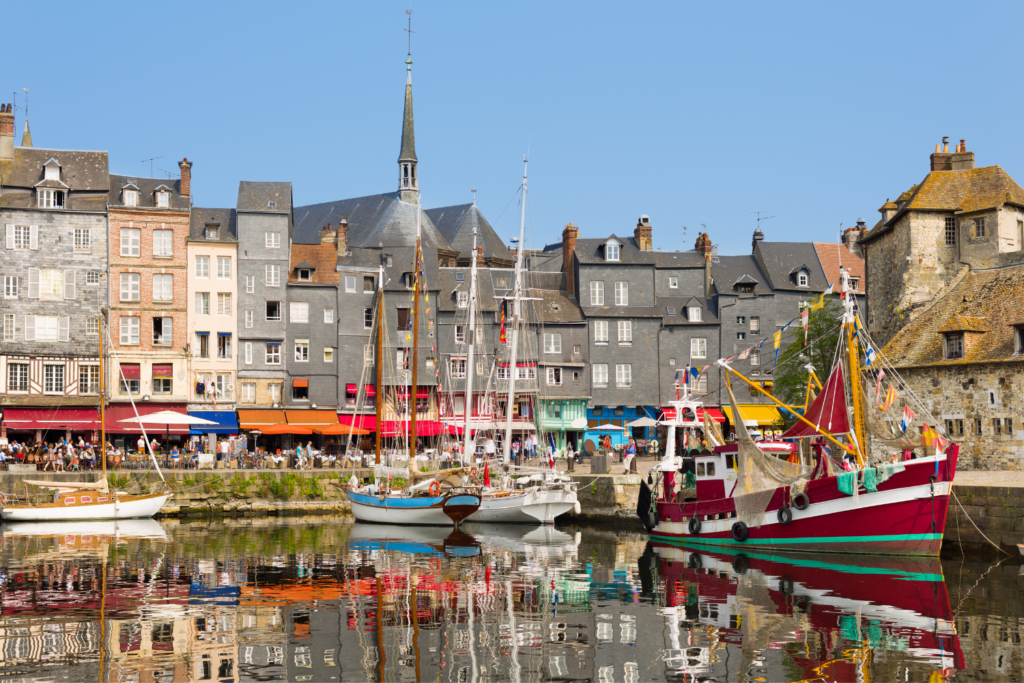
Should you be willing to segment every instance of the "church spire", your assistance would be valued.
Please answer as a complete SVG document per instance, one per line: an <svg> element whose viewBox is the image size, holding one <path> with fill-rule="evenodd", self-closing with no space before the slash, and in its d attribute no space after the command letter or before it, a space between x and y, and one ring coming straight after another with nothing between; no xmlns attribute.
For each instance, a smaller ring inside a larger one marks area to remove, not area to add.
<svg viewBox="0 0 1024 683"><path fill-rule="evenodd" d="M21 143L21 147L32 147L32 139L29 127L29 123L27 117L25 119L23 137Z"/></svg>
<svg viewBox="0 0 1024 683"><path fill-rule="evenodd" d="M398 161L400 169L399 190L400 196L403 201L414 202L418 201L417 159L415 149L415 141L412 96L411 73L412 64L411 53L411 15L410 11L408 32L410 41L409 52L406 59L407 71L407 80L405 96L401 147Z"/></svg>

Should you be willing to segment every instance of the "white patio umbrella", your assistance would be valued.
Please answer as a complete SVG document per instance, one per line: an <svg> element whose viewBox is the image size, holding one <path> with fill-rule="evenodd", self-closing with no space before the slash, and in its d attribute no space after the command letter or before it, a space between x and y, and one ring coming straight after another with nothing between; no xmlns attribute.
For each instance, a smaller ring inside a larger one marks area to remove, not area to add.
<svg viewBox="0 0 1024 683"><path fill-rule="evenodd" d="M630 422L625 426L629 427L648 427L657 426L658 422L651 418L645 416L637 419Z"/></svg>
<svg viewBox="0 0 1024 683"><path fill-rule="evenodd" d="M166 410L147 415L119 420L120 423L142 424L165 425L165 440L169 440L169 426L174 425L178 426L183 425L217 425L217 422L204 419L172 411Z"/></svg>
<svg viewBox="0 0 1024 683"><path fill-rule="evenodd" d="M608 423L610 424L599 425L589 429L592 431L613 430L617 431L621 431L626 428Z"/></svg>

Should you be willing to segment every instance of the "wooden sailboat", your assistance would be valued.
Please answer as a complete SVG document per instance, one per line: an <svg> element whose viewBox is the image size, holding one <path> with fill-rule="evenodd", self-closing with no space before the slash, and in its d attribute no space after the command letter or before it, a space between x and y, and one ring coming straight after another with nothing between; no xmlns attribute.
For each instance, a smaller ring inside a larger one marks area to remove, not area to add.
<svg viewBox="0 0 1024 683"><path fill-rule="evenodd" d="M100 340L99 354L100 360L100 405L102 478L95 482L25 480L26 494L24 498L16 496L5 496L0 503L0 518L7 522L41 522L127 519L152 517L161 509L173 492L168 490L156 493L136 494L109 490L106 474L105 385L104 358L104 322L102 314L99 320ZM27 486L52 491L52 499L44 502L31 499ZM154 456L153 461L159 474L159 466Z"/></svg>

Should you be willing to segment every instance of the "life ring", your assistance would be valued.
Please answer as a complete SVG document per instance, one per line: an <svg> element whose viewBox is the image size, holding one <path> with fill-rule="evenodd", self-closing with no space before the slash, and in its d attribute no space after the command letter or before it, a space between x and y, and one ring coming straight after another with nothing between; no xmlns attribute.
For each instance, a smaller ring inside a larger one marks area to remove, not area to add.
<svg viewBox="0 0 1024 683"><path fill-rule="evenodd" d="M732 525L732 536L736 542L743 542L747 540L749 533L747 525L743 522L737 522Z"/></svg>
<svg viewBox="0 0 1024 683"><path fill-rule="evenodd" d="M430 558L430 566L431 570L435 571L439 571L441 568L441 561L437 558Z"/></svg>
<svg viewBox="0 0 1024 683"><path fill-rule="evenodd" d="M792 510L788 507L783 507L778 510L777 517L780 524L784 525L788 525L792 520Z"/></svg>
<svg viewBox="0 0 1024 683"><path fill-rule="evenodd" d="M793 505L796 509L801 511L806 510L809 506L810 502L809 497L806 493L799 493L793 500Z"/></svg>
<svg viewBox="0 0 1024 683"><path fill-rule="evenodd" d="M474 466L470 471L470 476L475 479L478 475L478 469Z"/></svg>
<svg viewBox="0 0 1024 683"><path fill-rule="evenodd" d="M440 492L440 483L436 480L431 482L429 486L429 491L430 495L436 497Z"/></svg>
<svg viewBox="0 0 1024 683"><path fill-rule="evenodd" d="M688 530L691 535L699 535L701 528L701 520L695 516L690 518L688 525Z"/></svg>

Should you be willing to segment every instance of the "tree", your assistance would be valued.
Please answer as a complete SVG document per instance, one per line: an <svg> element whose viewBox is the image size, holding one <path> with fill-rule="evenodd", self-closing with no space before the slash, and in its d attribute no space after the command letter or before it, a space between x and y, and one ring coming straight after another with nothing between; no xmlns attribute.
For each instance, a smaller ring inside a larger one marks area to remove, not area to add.
<svg viewBox="0 0 1024 683"><path fill-rule="evenodd" d="M805 335L798 317L792 340L779 355L774 384L774 396L790 406L803 406L806 396L808 373L805 366L811 364L821 382L825 382L835 359L841 332L842 308L835 297L826 297L824 307L810 314L808 324L808 344L804 345ZM788 427L796 421L796 417L786 414L784 419Z"/></svg>

